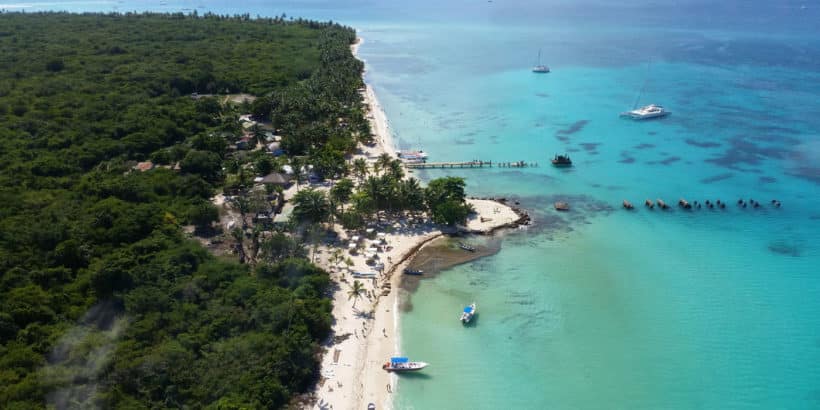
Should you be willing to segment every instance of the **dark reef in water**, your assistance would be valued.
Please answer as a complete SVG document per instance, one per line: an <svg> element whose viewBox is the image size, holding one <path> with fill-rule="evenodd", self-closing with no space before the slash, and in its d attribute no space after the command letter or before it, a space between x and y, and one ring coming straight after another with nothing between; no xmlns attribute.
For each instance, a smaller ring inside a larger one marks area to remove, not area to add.
<svg viewBox="0 0 820 410"><path fill-rule="evenodd" d="M763 176L762 176L758 178L758 182L760 183L764 183L768 184L769 183L773 183L777 182L777 179L773 177Z"/></svg>
<svg viewBox="0 0 820 410"><path fill-rule="evenodd" d="M640 150L654 148L655 146L654 144L646 143L642 143L638 145L633 148L638 149Z"/></svg>
<svg viewBox="0 0 820 410"><path fill-rule="evenodd" d="M697 141L693 139L688 138L686 139L685 140L686 144L702 148L709 148L720 147L721 145L720 143L712 142L711 141L703 142Z"/></svg>
<svg viewBox="0 0 820 410"><path fill-rule="evenodd" d="M580 143L579 145L585 150L591 154L593 154L597 153L597 147L601 145L601 143Z"/></svg>
<svg viewBox="0 0 820 410"><path fill-rule="evenodd" d="M737 169L740 164L757 165L761 163L761 161L771 159L783 159L793 152L785 147L771 146L766 146L755 144L743 137L738 136L729 139L730 148L725 151L722 156L705 160L706 161L726 168Z"/></svg>
<svg viewBox="0 0 820 410"><path fill-rule="evenodd" d="M568 128L559 130L556 133L556 137L560 139L567 136L577 133L583 130L583 129L589 122L589 120L579 120L569 126Z"/></svg>
<svg viewBox="0 0 820 410"><path fill-rule="evenodd" d="M464 139L457 139L454 141L456 145L471 145L475 143L475 140L472 138L468 138Z"/></svg>
<svg viewBox="0 0 820 410"><path fill-rule="evenodd" d="M768 245L768 249L773 253L787 256L798 257L802 255L802 250L800 246L796 244L782 241L773 242Z"/></svg>
<svg viewBox="0 0 820 410"><path fill-rule="evenodd" d="M732 173L723 173L721 174L720 174L705 178L701 179L700 182L704 184L710 184L719 181L723 180L728 179L734 176L734 174Z"/></svg>

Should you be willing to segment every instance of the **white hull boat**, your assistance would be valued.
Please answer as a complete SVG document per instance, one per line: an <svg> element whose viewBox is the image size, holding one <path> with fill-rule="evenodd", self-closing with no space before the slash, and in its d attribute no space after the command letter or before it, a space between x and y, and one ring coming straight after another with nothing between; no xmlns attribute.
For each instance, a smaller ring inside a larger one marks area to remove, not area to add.
<svg viewBox="0 0 820 410"><path fill-rule="evenodd" d="M400 372L417 371L423 369L429 365L428 363L424 362L417 362L411 361L406 357L392 357L389 361L383 364L382 368L389 372Z"/></svg>
<svg viewBox="0 0 820 410"><path fill-rule="evenodd" d="M622 113L621 116L628 117L635 120L639 120L662 117L668 115L670 112L660 105L651 104L637 109Z"/></svg>

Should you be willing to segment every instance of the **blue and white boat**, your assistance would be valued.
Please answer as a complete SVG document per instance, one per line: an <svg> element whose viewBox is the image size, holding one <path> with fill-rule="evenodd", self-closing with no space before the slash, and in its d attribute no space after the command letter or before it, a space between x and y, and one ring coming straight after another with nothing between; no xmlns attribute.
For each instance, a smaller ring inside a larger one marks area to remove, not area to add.
<svg viewBox="0 0 820 410"><path fill-rule="evenodd" d="M384 370L389 371L398 372L413 371L417 371L422 369L428 366L428 363L424 362L417 362L411 361L406 357L391 357L390 361L387 362L382 366Z"/></svg>
<svg viewBox="0 0 820 410"><path fill-rule="evenodd" d="M463 311L460 319L463 324L468 324L473 318L477 312L476 305L474 301L473 303L465 307Z"/></svg>

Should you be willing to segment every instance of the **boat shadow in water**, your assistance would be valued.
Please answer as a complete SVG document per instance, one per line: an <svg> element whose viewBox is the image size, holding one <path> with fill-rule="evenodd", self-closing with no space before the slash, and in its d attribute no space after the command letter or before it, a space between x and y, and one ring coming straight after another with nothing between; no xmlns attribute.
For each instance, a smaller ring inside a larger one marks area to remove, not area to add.
<svg viewBox="0 0 820 410"><path fill-rule="evenodd" d="M462 326L466 328L469 328L476 327L479 320L480 315L477 313L475 313L472 318L468 323L463 323L462 321Z"/></svg>
<svg viewBox="0 0 820 410"><path fill-rule="evenodd" d="M428 380L433 378L432 376L422 371L418 371L414 372L396 372L395 374L399 377L405 379L409 379Z"/></svg>

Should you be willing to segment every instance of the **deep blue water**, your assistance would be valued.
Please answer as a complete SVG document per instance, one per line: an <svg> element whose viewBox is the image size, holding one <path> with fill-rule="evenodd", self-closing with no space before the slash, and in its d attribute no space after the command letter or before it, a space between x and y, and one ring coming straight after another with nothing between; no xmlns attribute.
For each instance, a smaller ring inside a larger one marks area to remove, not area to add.
<svg viewBox="0 0 820 410"><path fill-rule="evenodd" d="M536 161L538 168L421 173L423 179L454 173L467 177L470 194L514 197L534 213L536 225L528 230L507 234L500 254L445 271L434 280L426 280L412 297L414 310L401 314L402 353L433 364L421 376L401 378L394 403L397 408L565 408L569 409L820 408L820 104L820 3L789 1L620 1L377 1L203 2L30 2L24 10L191 10L333 19L357 27L365 41L360 53L368 65L367 80L375 87L402 148L421 147L435 160ZM681 197L700 201L721 199L729 203L726 210L650 211L640 206L645 198L663 198L672 205ZM636 104L662 103L674 113L666 119L632 123L617 116ZM480 312L476 326L465 329L456 320L463 304L476 300ZM576 166L560 171L546 165L553 154L565 152L572 156ZM554 72L538 76L529 71L539 49ZM557 199L570 201L572 211L561 215L550 208ZM737 198L760 200L763 209L738 208ZM619 208L623 198L639 206L633 213ZM768 203L775 197L784 203L778 210Z"/></svg>

